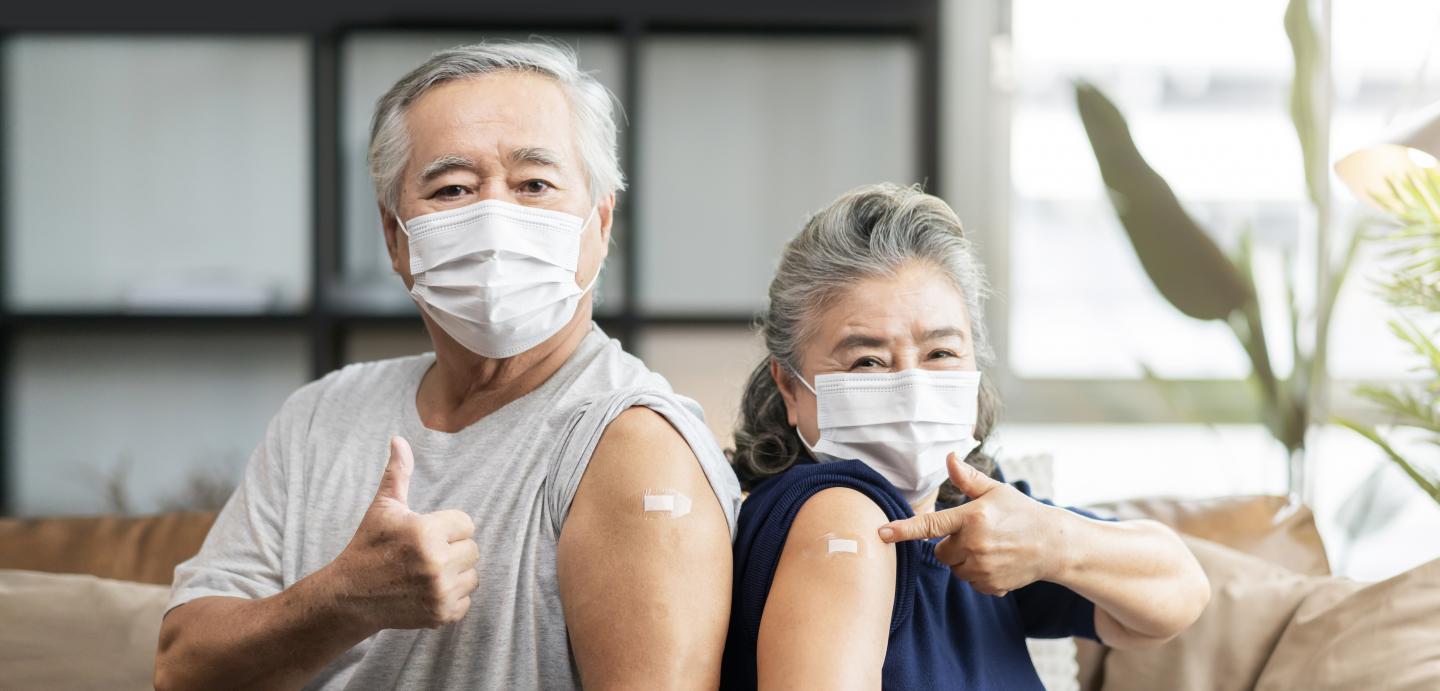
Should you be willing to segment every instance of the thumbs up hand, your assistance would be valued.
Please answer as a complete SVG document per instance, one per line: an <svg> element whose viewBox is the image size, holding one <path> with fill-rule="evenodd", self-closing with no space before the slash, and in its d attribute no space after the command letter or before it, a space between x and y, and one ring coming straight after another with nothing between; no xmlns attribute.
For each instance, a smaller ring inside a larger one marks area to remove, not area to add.
<svg viewBox="0 0 1440 691"><path fill-rule="evenodd" d="M972 500L960 506L889 523L879 529L881 539L886 542L944 537L935 547L935 557L950 567L955 576L967 581L979 592L999 596L1039 580L1052 580L1061 568L1066 545L1065 532L1075 514L1032 499L1013 487L995 480L964 463L953 452L947 459L950 480Z"/></svg>
<svg viewBox="0 0 1440 691"><path fill-rule="evenodd" d="M461 620L470 607L470 595L478 585L479 548L472 538L476 527L468 514L454 509L425 514L416 513L408 507L408 489L415 461L408 443L401 437L391 438L390 457L376 493L350 543L328 567L337 584L335 596L346 601L371 629L401 628L434 628Z"/></svg>

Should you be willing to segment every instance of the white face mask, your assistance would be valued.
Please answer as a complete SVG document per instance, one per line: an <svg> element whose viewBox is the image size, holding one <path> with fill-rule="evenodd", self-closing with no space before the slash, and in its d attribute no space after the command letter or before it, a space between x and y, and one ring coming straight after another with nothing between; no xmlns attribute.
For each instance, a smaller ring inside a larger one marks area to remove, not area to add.
<svg viewBox="0 0 1440 691"><path fill-rule="evenodd" d="M396 219L408 239L411 273L415 283L409 293L422 310L456 341L477 354L493 358L509 357L530 349L557 333L574 315L582 296L596 283L594 278L583 290L575 283L582 235L596 209L584 219L562 212L524 206L492 199L459 208L417 216L406 223Z"/></svg>
<svg viewBox="0 0 1440 691"><path fill-rule="evenodd" d="M934 371L913 369L890 373L840 374L818 374L813 389L798 373L796 377L817 396L819 440L813 447L800 435L801 441L819 462L858 459L887 479L913 505L935 490L947 479L946 455L953 452L963 460L979 443L972 437L978 413L978 402L981 374L977 371Z"/></svg>

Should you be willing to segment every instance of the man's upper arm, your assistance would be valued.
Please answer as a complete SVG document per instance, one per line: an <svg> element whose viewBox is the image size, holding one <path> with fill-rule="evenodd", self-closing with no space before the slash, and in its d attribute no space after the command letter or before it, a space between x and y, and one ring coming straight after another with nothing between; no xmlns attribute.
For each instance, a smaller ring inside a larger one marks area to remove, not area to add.
<svg viewBox="0 0 1440 691"><path fill-rule="evenodd" d="M757 678L761 689L879 689L881 684L881 671L886 653L895 592L896 546L879 541L878 528L888 522L883 510L864 494L849 488L830 488L817 493L806 502L793 521L763 610L757 648Z"/></svg>
<svg viewBox="0 0 1440 691"><path fill-rule="evenodd" d="M559 538L558 577L571 642L585 688L716 688L729 617L732 570L730 533L724 511L689 444L664 417L647 407L633 407L620 414L604 431L577 489ZM666 498L646 500L646 494Z"/></svg>

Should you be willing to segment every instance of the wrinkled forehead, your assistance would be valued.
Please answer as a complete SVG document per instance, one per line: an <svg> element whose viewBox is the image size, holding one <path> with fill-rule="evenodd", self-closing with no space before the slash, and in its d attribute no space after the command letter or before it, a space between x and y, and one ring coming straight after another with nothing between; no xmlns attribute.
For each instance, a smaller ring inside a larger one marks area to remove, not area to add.
<svg viewBox="0 0 1440 691"><path fill-rule="evenodd" d="M561 168L579 168L571 106L562 86L553 79L542 74L504 71L446 82L431 88L414 101L406 111L406 125L411 145L408 167L412 171L442 155L455 154L496 162L510 158L516 149L537 149L555 152Z"/></svg>
<svg viewBox="0 0 1440 691"><path fill-rule="evenodd" d="M882 341L889 345L901 345L945 337L958 337L969 343L972 331L969 310L962 290L939 269L918 263L904 265L892 275L881 275L863 278L836 292L812 311L807 348L828 351L844 343L854 344L867 343L880 347Z"/></svg>

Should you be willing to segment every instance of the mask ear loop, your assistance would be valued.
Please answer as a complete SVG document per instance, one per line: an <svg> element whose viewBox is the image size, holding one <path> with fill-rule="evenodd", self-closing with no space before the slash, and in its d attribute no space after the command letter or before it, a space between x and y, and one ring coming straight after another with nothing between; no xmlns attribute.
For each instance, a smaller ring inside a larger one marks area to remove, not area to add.
<svg viewBox="0 0 1440 691"><path fill-rule="evenodd" d="M810 385L808 381L789 363L785 362L785 366L795 378L818 398L818 391Z"/></svg>
<svg viewBox="0 0 1440 691"><path fill-rule="evenodd" d="M603 259L602 263L597 267L595 272L588 284L582 290L581 297L590 292L598 280L603 268ZM593 206L591 211L585 218L580 228L582 234L589 225L591 218L596 216L598 209L598 204Z"/></svg>
<svg viewBox="0 0 1440 691"><path fill-rule="evenodd" d="M396 212L392 212L392 216L396 222L406 239L407 244L410 242L410 234L405 223L400 217L397 210ZM411 273L414 273L414 262L415 260L413 247L410 249L411 267Z"/></svg>
<svg viewBox="0 0 1440 691"><path fill-rule="evenodd" d="M818 393L798 371L788 362L784 362L785 368L804 386L816 396L818 403ZM806 439L797 426L791 426L803 446L810 454L813 459L819 460L819 455Z"/></svg>

